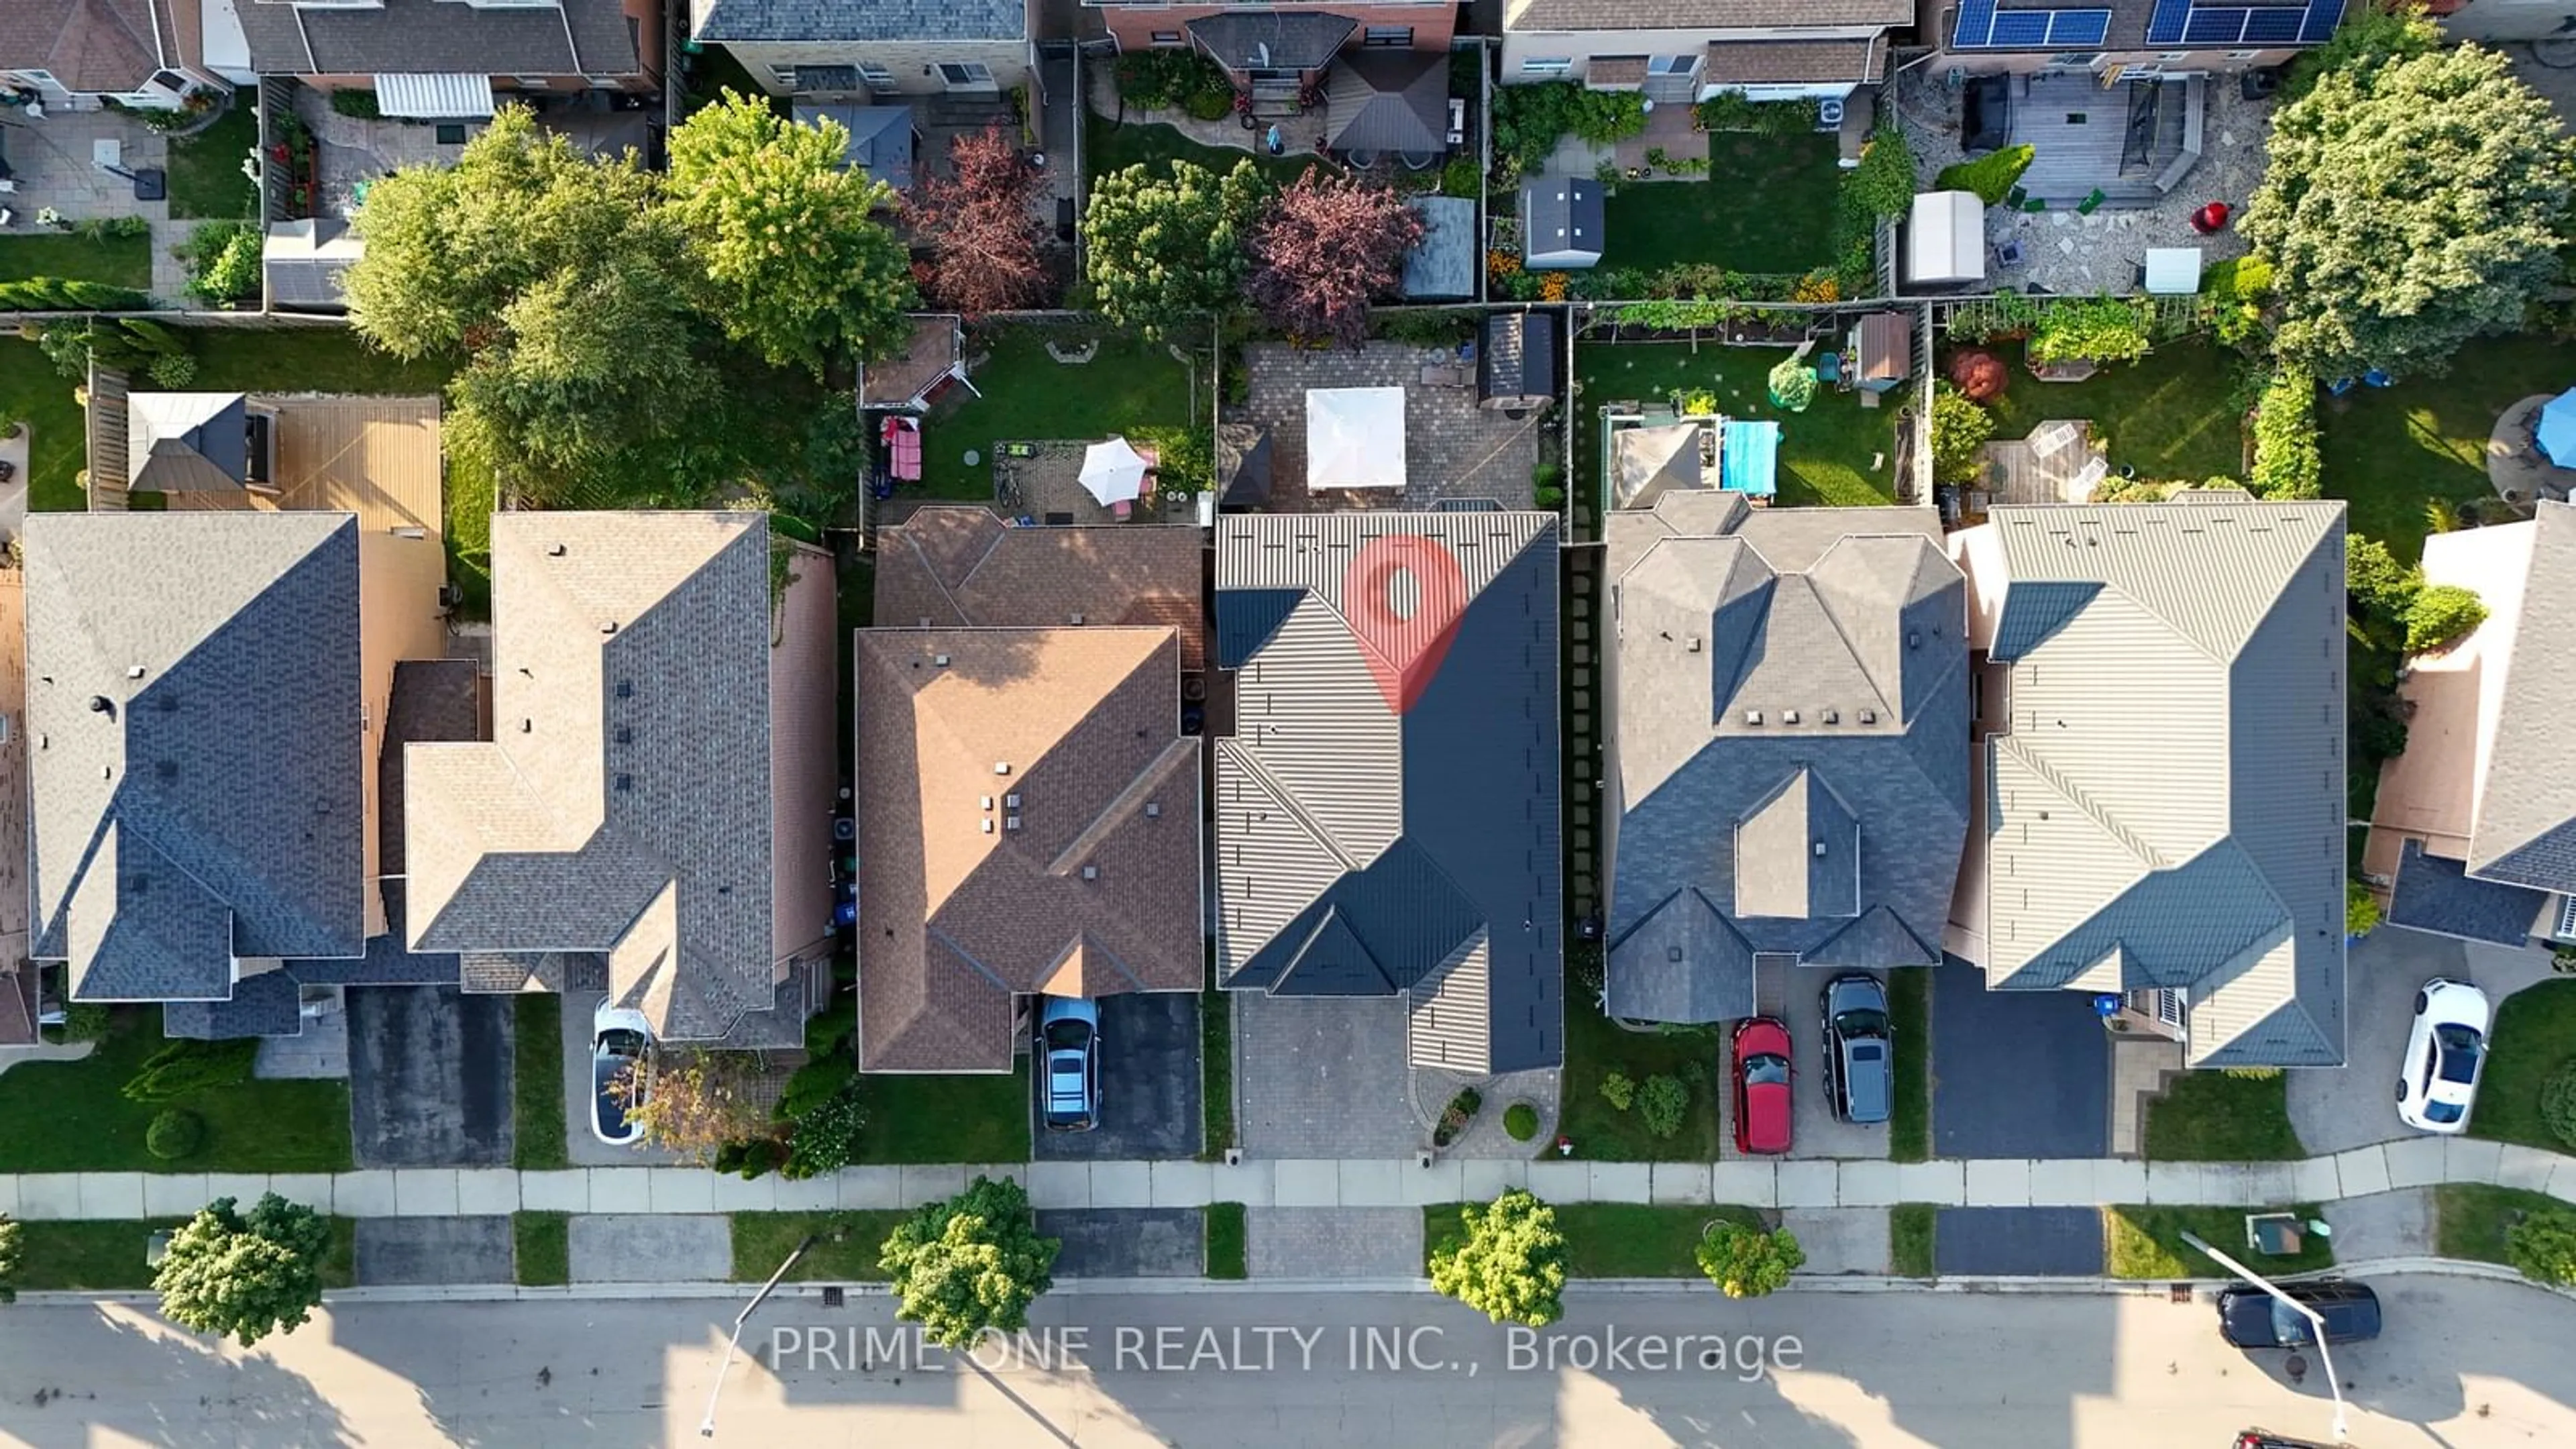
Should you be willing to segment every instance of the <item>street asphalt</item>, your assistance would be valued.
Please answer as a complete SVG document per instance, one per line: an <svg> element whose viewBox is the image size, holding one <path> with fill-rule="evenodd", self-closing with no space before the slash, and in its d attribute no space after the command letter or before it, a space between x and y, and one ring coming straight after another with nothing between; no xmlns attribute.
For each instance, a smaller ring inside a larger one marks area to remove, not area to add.
<svg viewBox="0 0 2576 1449"><path fill-rule="evenodd" d="M2011 1449L2217 1449L2250 1424L2320 1442L2333 1438L2324 1374L2307 1364L2292 1384L2281 1354L2245 1355L2218 1342L2211 1305L2135 1296L1794 1293L1742 1303L1699 1292L1570 1293L1568 1317L1545 1332L1510 1331L1430 1294L1054 1294L1035 1305L1029 1336L974 1365L918 1356L881 1296L826 1308L810 1288L790 1286L753 1317L723 1389L712 1439L698 1432L738 1303L731 1300L346 1305L248 1351L175 1331L134 1307L22 1303L0 1316L0 1440L51 1449L118 1443L200 1446L572 1445L627 1449L700 1443L835 1449L917 1444L1019 1449L1301 1445L1785 1449L2007 1446ZM2367 1449L2519 1449L2576 1442L2576 1304L2518 1284L2444 1279L2380 1279L2387 1334L2334 1354L2353 1409L2348 1440Z"/></svg>
<svg viewBox="0 0 2576 1449"><path fill-rule="evenodd" d="M2098 1208L1942 1208L1936 1216L1935 1267L1942 1274L1986 1276L2098 1276L2104 1272L2104 1221Z"/></svg>

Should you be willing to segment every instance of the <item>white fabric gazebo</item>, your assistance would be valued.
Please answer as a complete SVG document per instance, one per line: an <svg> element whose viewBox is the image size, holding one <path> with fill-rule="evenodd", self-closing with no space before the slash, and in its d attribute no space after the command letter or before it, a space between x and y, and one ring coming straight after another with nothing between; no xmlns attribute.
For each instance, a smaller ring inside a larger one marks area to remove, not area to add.
<svg viewBox="0 0 2576 1449"><path fill-rule="evenodd" d="M1080 484L1104 507L1131 501L1140 496L1149 464L1122 435L1087 447L1079 478Z"/></svg>
<svg viewBox="0 0 2576 1449"><path fill-rule="evenodd" d="M1313 389L1306 392L1307 436L1307 485L1309 489L1400 489L1406 481L1404 391L1400 386L1363 388Z"/></svg>

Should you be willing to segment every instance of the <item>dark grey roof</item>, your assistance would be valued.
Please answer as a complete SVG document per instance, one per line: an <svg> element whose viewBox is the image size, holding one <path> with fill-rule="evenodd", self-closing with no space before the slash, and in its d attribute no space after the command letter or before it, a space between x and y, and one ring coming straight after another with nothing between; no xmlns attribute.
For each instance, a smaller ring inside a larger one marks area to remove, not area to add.
<svg viewBox="0 0 2576 1449"><path fill-rule="evenodd" d="M1520 192L1524 259L1539 263L1554 259L1599 259L1605 233L1604 197L1599 182L1587 177L1544 176L1526 179Z"/></svg>
<svg viewBox="0 0 2576 1449"><path fill-rule="evenodd" d="M1326 77L1324 129L1333 149L1347 153L1388 153L1420 157L1440 154L1446 150L1448 59L1447 53L1383 49L1364 51L1334 62Z"/></svg>
<svg viewBox="0 0 2576 1449"><path fill-rule="evenodd" d="M163 1003L164 1033L166 1037L207 1040L300 1035L301 1026L301 989L298 980L283 969L273 969L244 979L235 985L230 999L210 1001L175 1001Z"/></svg>
<svg viewBox="0 0 2576 1449"><path fill-rule="evenodd" d="M804 126L827 118L839 124L849 133L844 153L844 168L860 170L900 191L909 192L913 182L914 140L913 107L902 104L817 104L798 101L793 108L793 121Z"/></svg>
<svg viewBox="0 0 2576 1449"><path fill-rule="evenodd" d="M355 957L363 951L363 800L357 524L353 515L305 512L32 514L25 526L29 701L32 957L69 962L74 997L92 1000L214 999L230 993L233 957Z"/></svg>
<svg viewBox="0 0 2576 1449"><path fill-rule="evenodd" d="M1205 16L1188 21L1186 27L1192 38L1223 66L1238 71L1254 69L1311 71L1325 67L1359 26L1352 18L1315 11L1275 11L1260 9Z"/></svg>
<svg viewBox="0 0 2576 1449"><path fill-rule="evenodd" d="M1471 199L1427 195L1413 199L1411 205L1424 222L1423 238L1405 256L1399 291L1404 297L1418 299L1473 298L1483 258L1476 225L1476 202Z"/></svg>
<svg viewBox="0 0 2576 1449"><path fill-rule="evenodd" d="M2480 879L2576 894L2576 769L2568 768L2566 730L2576 708L2576 572L2576 506L2543 501L2533 521L2529 563L2488 762L2477 802L2467 866Z"/></svg>
<svg viewBox="0 0 2576 1449"><path fill-rule="evenodd" d="M1490 315L1484 322L1481 350L1480 398L1556 397L1559 349L1555 317L1550 313L1522 312Z"/></svg>
<svg viewBox="0 0 2576 1449"><path fill-rule="evenodd" d="M1215 436L1216 477L1220 485L1220 504L1232 507L1253 506L1268 501L1272 484L1273 448L1269 432L1250 424L1230 423L1218 425Z"/></svg>
<svg viewBox="0 0 2576 1449"><path fill-rule="evenodd" d="M1610 612L1616 642L1610 775L1616 819L1607 928L1609 1010L1620 1017L1705 1022L1749 1013L1755 953L1793 953L1812 964L1871 969L1936 963L1968 817L1966 584L1941 549L1938 513L1926 507L1759 511L1674 497L1660 508L1609 514Z"/></svg>
<svg viewBox="0 0 2576 1449"><path fill-rule="evenodd" d="M263 263L267 294L273 306L302 310L345 311L342 278L364 248L349 236L346 222L323 218L270 223L264 244Z"/></svg>
<svg viewBox="0 0 2576 1449"><path fill-rule="evenodd" d="M844 42L849 41L1019 39L1027 37L1027 8L1022 0L691 0L691 10L699 17L693 38L702 41Z"/></svg>
<svg viewBox="0 0 2576 1449"><path fill-rule="evenodd" d="M1557 604L1557 519L1537 512L1226 515L1217 526L1217 625L1221 667L1234 671L1236 734L1216 739L1220 981L1282 994L1411 996L1411 1060L1478 1073L1551 1066L1562 1060ZM1415 595L1404 618L1376 590L1397 590L1408 577Z"/></svg>
<svg viewBox="0 0 2576 1449"><path fill-rule="evenodd" d="M2517 948L2526 944L2550 894L2521 886L2484 881L2468 876L2460 860L2425 854L2420 841L2408 840L2404 844L2385 923Z"/></svg>
<svg viewBox="0 0 2576 1449"><path fill-rule="evenodd" d="M626 76L640 73L640 63L621 0L558 0L558 4L511 8L462 5L440 0L385 0L366 8L313 7L259 0L235 6L250 51L250 69L266 75L375 74L572 75Z"/></svg>

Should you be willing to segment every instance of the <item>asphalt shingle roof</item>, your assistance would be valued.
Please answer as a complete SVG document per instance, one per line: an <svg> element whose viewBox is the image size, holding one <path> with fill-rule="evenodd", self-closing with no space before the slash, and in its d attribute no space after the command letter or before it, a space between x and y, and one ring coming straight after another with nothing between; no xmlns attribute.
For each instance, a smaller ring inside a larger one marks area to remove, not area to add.
<svg viewBox="0 0 2576 1449"><path fill-rule="evenodd" d="M459 4L444 0L383 0L363 8L316 7L256 0L235 6L249 48L251 69L264 75L372 74L571 75L625 76L640 73L640 64L622 0L560 0L550 5L502 8Z"/></svg>
<svg viewBox="0 0 2576 1449"><path fill-rule="evenodd" d="M2385 923L2512 947L2526 945L2550 893L2525 887L2479 880L2466 874L2460 860L2426 854L2420 840L2405 840Z"/></svg>
<svg viewBox="0 0 2576 1449"><path fill-rule="evenodd" d="M1027 9L1022 0L689 0L696 23L693 39L708 41L846 42L853 41L1019 39L1027 33Z"/></svg>
<svg viewBox="0 0 2576 1449"><path fill-rule="evenodd" d="M2535 515L2529 567L2489 758L2480 788L2467 865L2481 879L2576 894L2576 771L2568 767L2565 727L2576 714L2576 550L2576 506L2543 501Z"/></svg>
<svg viewBox="0 0 2576 1449"><path fill-rule="evenodd" d="M124 93L142 87L161 66L163 54L177 60L175 38L164 30L156 37L160 11L148 0L12 0L0 6L0 68L47 71L73 93Z"/></svg>
<svg viewBox="0 0 2576 1449"><path fill-rule="evenodd" d="M1014 527L977 505L936 505L917 510L903 524L880 529L873 619L889 628L1037 628L1160 625L1176 630L1184 671L1204 668L1203 536L1196 528L1141 525Z"/></svg>

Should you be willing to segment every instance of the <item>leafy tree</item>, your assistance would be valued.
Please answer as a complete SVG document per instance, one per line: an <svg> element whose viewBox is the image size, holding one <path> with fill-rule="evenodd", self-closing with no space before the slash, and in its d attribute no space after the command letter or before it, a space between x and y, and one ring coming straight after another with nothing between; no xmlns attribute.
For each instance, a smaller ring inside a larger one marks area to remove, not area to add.
<svg viewBox="0 0 2576 1449"><path fill-rule="evenodd" d="M2292 64L2282 97L2284 103L2305 97L2327 73L2370 69L2437 50L2444 41L2439 27L2424 16L2418 0L2373 0L2357 14L2349 14L2326 44L2298 56Z"/></svg>
<svg viewBox="0 0 2576 1449"><path fill-rule="evenodd" d="M755 1058L746 1053L689 1049L656 1051L641 1066L625 1069L607 1087L648 1145L708 1162L726 1145L770 1135L774 1128L770 1101L761 1090L762 1074Z"/></svg>
<svg viewBox="0 0 2576 1449"><path fill-rule="evenodd" d="M154 1278L164 1316L193 1330L232 1335L246 1348L272 1332L288 1332L303 1324L322 1297L321 1266L331 1247L332 1231L328 1219L308 1206L292 1203L272 1192L264 1195L246 1217L236 1211L233 1197L216 1199L174 1233Z"/></svg>
<svg viewBox="0 0 2576 1449"><path fill-rule="evenodd" d="M2274 344L2280 358L2325 378L2368 370L2437 372L2469 337L2517 326L2531 297L2559 275L2557 226L2576 186L2576 150L2560 131L2551 107L2515 78L2498 53L2468 45L2400 58L2360 59L2322 73L2311 93L2276 112L2266 176L2243 217L2243 231L2277 272L2282 313Z"/></svg>
<svg viewBox="0 0 2576 1449"><path fill-rule="evenodd" d="M1026 1191L1016 1182L978 1177L970 1187L943 1202L925 1205L887 1235L879 1260L898 1300L898 1318L921 1324L930 1341L951 1348L965 1348L988 1328L1014 1333L1025 1326L1028 1305L1052 1287L1051 1269L1060 1249L1060 1240L1038 1236Z"/></svg>
<svg viewBox="0 0 2576 1449"><path fill-rule="evenodd" d="M1300 339L1327 340L1356 350L1366 338L1368 298L1398 285L1403 255L1424 235L1421 217L1394 191L1311 170L1274 197L1251 239L1252 268L1245 283L1247 295L1270 323Z"/></svg>
<svg viewBox="0 0 2576 1449"><path fill-rule="evenodd" d="M912 214L916 230L930 241L934 258L934 291L940 301L969 316L1030 306L1043 298L1049 286L1046 268L1040 254L1042 231L1037 209L1047 174L1027 161L998 122L979 134L957 136L951 143L952 178L924 176Z"/></svg>
<svg viewBox="0 0 2576 1449"><path fill-rule="evenodd" d="M2545 1283L2576 1286L2576 1213L2562 1208L2546 1208L2528 1213L2505 1230L2506 1258L2529 1278Z"/></svg>
<svg viewBox="0 0 2576 1449"><path fill-rule="evenodd" d="M2382 914L2377 899L2368 886L2358 881L2347 881L2347 936L2364 936L2381 924Z"/></svg>
<svg viewBox="0 0 2576 1449"><path fill-rule="evenodd" d="M2475 591L2458 585L2434 584L2424 586L2417 594L2407 614L2407 652L2417 653L2444 647L2466 636L2483 622L2488 612Z"/></svg>
<svg viewBox="0 0 2576 1449"><path fill-rule="evenodd" d="M803 365L818 377L844 352L872 359L902 348L911 333L906 313L916 302L907 251L898 237L870 215L899 201L892 189L844 165L848 133L834 121L798 126L779 117L761 100L730 91L670 132L669 198L710 296L711 309L728 336L750 345L774 365Z"/></svg>
<svg viewBox="0 0 2576 1449"><path fill-rule="evenodd" d="M0 1304L15 1303L17 1295L16 1279L22 1265L23 1243L22 1229L16 1220L0 1213Z"/></svg>
<svg viewBox="0 0 2576 1449"><path fill-rule="evenodd" d="M2347 588L2367 640L2375 646L2392 652L2403 646L2405 621L2422 586L2420 570L2397 561L2384 545L2375 540L2355 536L2347 541Z"/></svg>
<svg viewBox="0 0 2576 1449"><path fill-rule="evenodd" d="M1933 190L1964 190L1974 193L1984 204L1991 206L2003 203L2035 158L2035 147L2026 143L1997 150L1977 159L1959 162L1945 168L1934 178Z"/></svg>
<svg viewBox="0 0 2576 1449"><path fill-rule="evenodd" d="M1807 1261L1794 1235L1784 1229L1770 1232L1730 1221L1712 1223L1694 1252L1702 1272L1730 1298L1763 1297L1786 1285L1792 1273Z"/></svg>
<svg viewBox="0 0 2576 1449"><path fill-rule="evenodd" d="M2559 1064L2544 1081L2540 1102L2542 1121L2553 1137L2568 1148L2576 1148L2576 1057Z"/></svg>
<svg viewBox="0 0 2576 1449"><path fill-rule="evenodd" d="M259 227L247 221L206 223L195 228L173 254L188 264L190 279L186 287L191 296L209 305L226 306L241 299L258 297L262 285L263 237Z"/></svg>
<svg viewBox="0 0 2576 1449"><path fill-rule="evenodd" d="M1434 1250L1430 1274L1434 1290L1487 1314L1493 1322L1543 1327L1563 1317L1562 1294L1567 1276L1567 1240L1557 1226L1554 1210L1524 1189L1510 1189L1486 1206L1468 1205L1462 1209L1463 1235L1448 1238Z"/></svg>
<svg viewBox="0 0 2576 1449"><path fill-rule="evenodd" d="M1116 326L1157 338L1199 315L1222 311L1238 300L1245 264L1245 245L1270 189L1256 165L1246 158L1222 175L1186 161L1174 161L1163 178L1136 164L1095 181L1083 223L1086 248L1085 278L1102 313Z"/></svg>
<svg viewBox="0 0 2576 1449"><path fill-rule="evenodd" d="M1963 483L1974 481L1981 467L1979 450L1991 435L1995 424L1991 412L1945 382L1936 388L1931 417L1931 448L1936 482Z"/></svg>

